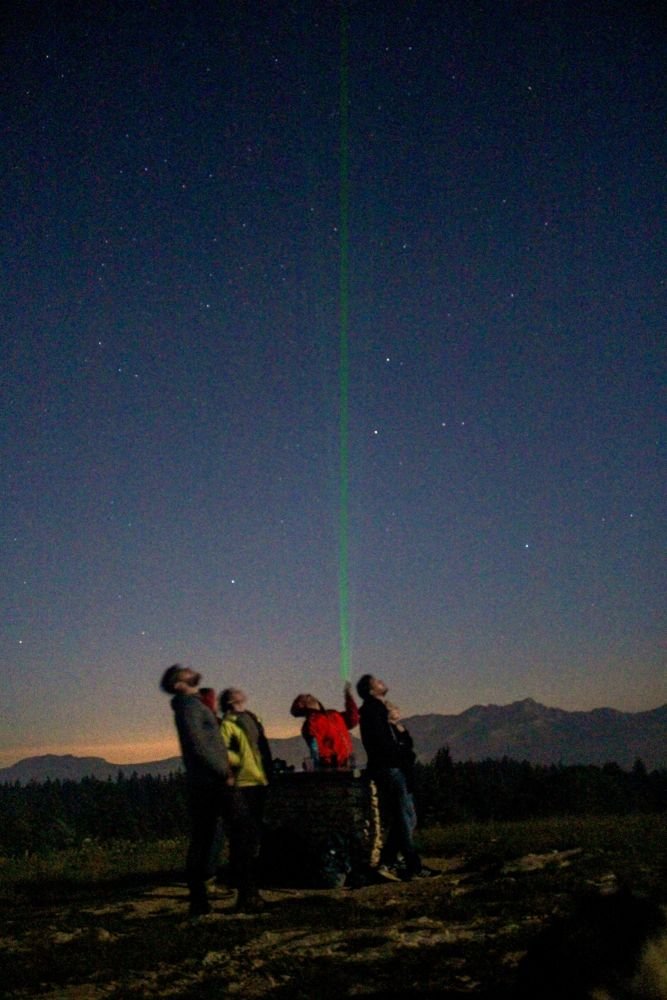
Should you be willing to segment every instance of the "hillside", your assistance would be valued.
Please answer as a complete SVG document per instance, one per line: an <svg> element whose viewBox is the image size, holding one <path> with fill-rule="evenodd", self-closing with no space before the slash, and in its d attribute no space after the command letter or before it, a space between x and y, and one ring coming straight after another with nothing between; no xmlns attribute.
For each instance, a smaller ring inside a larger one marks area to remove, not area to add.
<svg viewBox="0 0 667 1000"><path fill-rule="evenodd" d="M504 706L474 706L458 715L431 715L415 716L406 720L421 761L429 761L442 746L449 746L453 760L474 760L506 757L538 764L602 764L613 761L626 769L639 757L649 770L667 766L667 705L646 712L628 713L606 708L575 712L546 707L529 698Z"/></svg>
<svg viewBox="0 0 667 1000"><path fill-rule="evenodd" d="M602 764L612 762L629 769L639 757L649 770L667 767L667 705L645 712L629 713L607 708L576 712L547 707L528 698L508 705L474 706L457 715L430 714L408 717L405 722L412 735L419 759L426 763L443 747L448 746L453 760L476 760L507 757L537 764ZM165 775L181 768L180 757L134 764L113 764L99 757L44 755L24 759L0 771L0 783L42 781L49 779L78 780L90 775L103 780L116 777L119 773ZM273 755L299 769L307 752L302 737L271 740ZM359 739L354 738L357 763L364 766L365 755Z"/></svg>
<svg viewBox="0 0 667 1000"><path fill-rule="evenodd" d="M27 782L42 782L48 780L69 780L78 781L86 777L94 777L101 780L116 779L121 770L126 777L135 772L139 774L167 775L181 769L181 757L171 757L163 760L131 764L117 764L111 763L100 757L79 757L72 755L61 755L49 754L25 758L11 766L0 770L0 783Z"/></svg>

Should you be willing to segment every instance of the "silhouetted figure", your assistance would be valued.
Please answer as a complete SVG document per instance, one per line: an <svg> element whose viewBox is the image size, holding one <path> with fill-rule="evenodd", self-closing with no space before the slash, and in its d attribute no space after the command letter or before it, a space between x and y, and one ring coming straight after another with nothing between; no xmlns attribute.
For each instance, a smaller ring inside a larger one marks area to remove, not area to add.
<svg viewBox="0 0 667 1000"><path fill-rule="evenodd" d="M425 877L437 874L424 866L413 842L413 834L415 817L414 806L404 770L405 756L389 718L389 711L384 699L389 690L384 682L369 673L361 677L357 684L357 691L363 702L360 711L361 738L367 755L367 775L376 782L383 823L387 831L380 856L380 868L392 874L398 854L402 855L404 866L400 872L400 877L408 880L415 877Z"/></svg>
<svg viewBox="0 0 667 1000"><path fill-rule="evenodd" d="M217 718L201 697L199 687L201 676L190 668L176 664L166 670L161 680L161 689L172 696L171 702L186 774L191 831L191 835L186 862L186 877L190 895L190 915L196 917L209 913L210 907L207 895L206 882L213 875L216 861L215 846L221 844L220 828L223 818L230 819L232 812L231 787L232 775L226 748L220 734Z"/></svg>

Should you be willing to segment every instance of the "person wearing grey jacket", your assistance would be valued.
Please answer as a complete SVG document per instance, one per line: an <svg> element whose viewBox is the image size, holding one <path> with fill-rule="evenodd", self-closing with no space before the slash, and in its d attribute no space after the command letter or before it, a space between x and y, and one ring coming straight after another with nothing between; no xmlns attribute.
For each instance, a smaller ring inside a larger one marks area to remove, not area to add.
<svg viewBox="0 0 667 1000"><path fill-rule="evenodd" d="M163 691L173 696L171 702L185 769L191 825L191 834L186 863L186 875L190 898L189 912L191 917L199 917L211 911L205 882L215 873L217 854L222 843L221 823L228 823L230 830L230 851L233 877L238 891L237 910L248 908L248 864L244 848L248 823L243 803L235 793L227 750L220 734L219 723L214 713L200 697L199 688L201 676L190 668L175 664L164 672L160 685Z"/></svg>

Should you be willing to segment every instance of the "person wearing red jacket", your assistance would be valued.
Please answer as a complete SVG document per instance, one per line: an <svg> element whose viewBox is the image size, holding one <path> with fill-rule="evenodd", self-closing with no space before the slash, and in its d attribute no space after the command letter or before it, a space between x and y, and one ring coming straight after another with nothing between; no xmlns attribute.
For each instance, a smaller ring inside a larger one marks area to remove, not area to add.
<svg viewBox="0 0 667 1000"><path fill-rule="evenodd" d="M359 724L359 711L353 697L351 684L347 682L344 689L344 698L345 706L342 712L331 709L325 709L321 702L311 694L299 694L294 700L290 710L293 717L305 717L301 732L316 768L350 768L353 751L353 746L349 731Z"/></svg>

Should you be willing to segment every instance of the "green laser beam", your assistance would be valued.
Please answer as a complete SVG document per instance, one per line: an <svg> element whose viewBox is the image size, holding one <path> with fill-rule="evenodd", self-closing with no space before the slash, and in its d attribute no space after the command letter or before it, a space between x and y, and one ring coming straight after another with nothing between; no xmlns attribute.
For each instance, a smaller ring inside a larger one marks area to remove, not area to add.
<svg viewBox="0 0 667 1000"><path fill-rule="evenodd" d="M340 671L344 681L349 681L351 674L350 661L349 608L349 327L349 82L348 59L348 20L345 0L341 1L340 45L340 131L339 154L340 183L339 188L340 235L339 244L339 500L339 566L338 570Z"/></svg>

